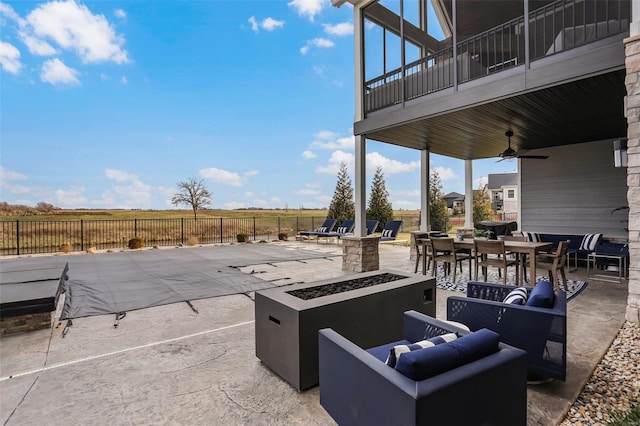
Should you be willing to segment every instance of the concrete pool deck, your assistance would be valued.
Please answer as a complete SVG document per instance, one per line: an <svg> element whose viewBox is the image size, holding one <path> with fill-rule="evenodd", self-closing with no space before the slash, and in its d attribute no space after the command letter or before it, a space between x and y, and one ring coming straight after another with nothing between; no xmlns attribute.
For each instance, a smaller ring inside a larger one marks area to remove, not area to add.
<svg viewBox="0 0 640 426"><path fill-rule="evenodd" d="M253 294L238 294L191 301L196 311L185 302L132 311L114 327L114 315L106 315L74 319L66 337L62 337L63 322L53 329L3 337L0 341L0 418L5 425L127 424L324 425L336 424L320 405L318 387L300 393L266 368L255 355ZM628 291L626 281L620 284L590 281L586 289L568 304L568 343L567 381L528 386L528 425L554 425L560 421L623 324ZM341 270L341 247L334 244L288 242L283 244L337 254L335 258L295 261L245 267L243 271L282 285L298 282L308 282L348 275ZM414 264L409 259L409 246L380 245L380 268L413 271ZM457 293L437 290L437 318L446 318L446 297ZM568 278L585 279L586 270L582 267ZM452 407L458 406L459 401L452 401Z"/></svg>

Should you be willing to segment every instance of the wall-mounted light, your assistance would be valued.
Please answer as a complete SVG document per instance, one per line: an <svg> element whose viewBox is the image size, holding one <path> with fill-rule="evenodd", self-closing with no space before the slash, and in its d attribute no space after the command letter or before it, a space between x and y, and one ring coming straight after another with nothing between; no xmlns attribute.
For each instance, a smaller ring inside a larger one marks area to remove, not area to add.
<svg viewBox="0 0 640 426"><path fill-rule="evenodd" d="M627 167L628 158L627 155L627 138L621 138L613 141L614 143L614 163L615 167Z"/></svg>

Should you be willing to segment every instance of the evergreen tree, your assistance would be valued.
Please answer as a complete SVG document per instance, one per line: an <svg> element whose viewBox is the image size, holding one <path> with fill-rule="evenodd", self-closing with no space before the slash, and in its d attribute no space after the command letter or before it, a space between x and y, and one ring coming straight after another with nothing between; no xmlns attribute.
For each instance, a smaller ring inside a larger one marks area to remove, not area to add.
<svg viewBox="0 0 640 426"><path fill-rule="evenodd" d="M473 220L476 224L482 221L486 220L490 220L494 217L494 213L491 207L490 195L486 188L486 186L474 191L473 202Z"/></svg>
<svg viewBox="0 0 640 426"><path fill-rule="evenodd" d="M449 226L449 216L446 203L442 189L441 181L439 175L435 169L432 169L430 175L429 205L430 215L431 230L439 230L447 233Z"/></svg>
<svg viewBox="0 0 640 426"><path fill-rule="evenodd" d="M384 179L382 168L378 167L376 170L371 187L371 192L366 214L367 219L377 220L379 221L378 230L382 230L387 221L393 219L393 209L391 204L388 199L389 196Z"/></svg>
<svg viewBox="0 0 640 426"><path fill-rule="evenodd" d="M329 217L337 220L339 225L343 220L354 219L355 215L355 211L354 192L351 180L347 172L347 166L345 162L342 162L338 173L336 187L330 206L329 205L328 217Z"/></svg>

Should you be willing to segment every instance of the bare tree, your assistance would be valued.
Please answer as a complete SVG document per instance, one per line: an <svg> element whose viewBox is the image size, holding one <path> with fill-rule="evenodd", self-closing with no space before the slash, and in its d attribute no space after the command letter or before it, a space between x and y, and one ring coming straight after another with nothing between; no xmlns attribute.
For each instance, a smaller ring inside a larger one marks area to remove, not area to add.
<svg viewBox="0 0 640 426"><path fill-rule="evenodd" d="M171 200L172 204L177 206L181 204L191 206L194 216L194 220L197 220L197 210L207 206L212 202L213 197L205 186L203 180L198 180L191 176L187 181L182 181L177 183L178 191L173 196Z"/></svg>

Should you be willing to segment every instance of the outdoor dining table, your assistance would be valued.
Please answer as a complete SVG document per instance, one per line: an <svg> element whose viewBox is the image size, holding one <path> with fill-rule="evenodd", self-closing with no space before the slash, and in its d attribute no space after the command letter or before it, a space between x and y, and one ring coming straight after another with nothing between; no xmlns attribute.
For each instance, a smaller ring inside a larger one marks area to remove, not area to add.
<svg viewBox="0 0 640 426"><path fill-rule="evenodd" d="M540 252L547 251L552 249L552 243L546 242L532 242L524 241L504 240L505 251L511 253L517 253L520 263L520 268L519 276L516 277L516 284L519 282L525 283L524 275L523 260L525 255L529 256L531 275L535 277L536 265L536 255ZM454 242L455 249L474 249L474 240L471 238L460 240L456 238ZM424 254L429 239L418 239L417 241L421 246ZM422 256L422 273L426 276L427 265L426 256Z"/></svg>

